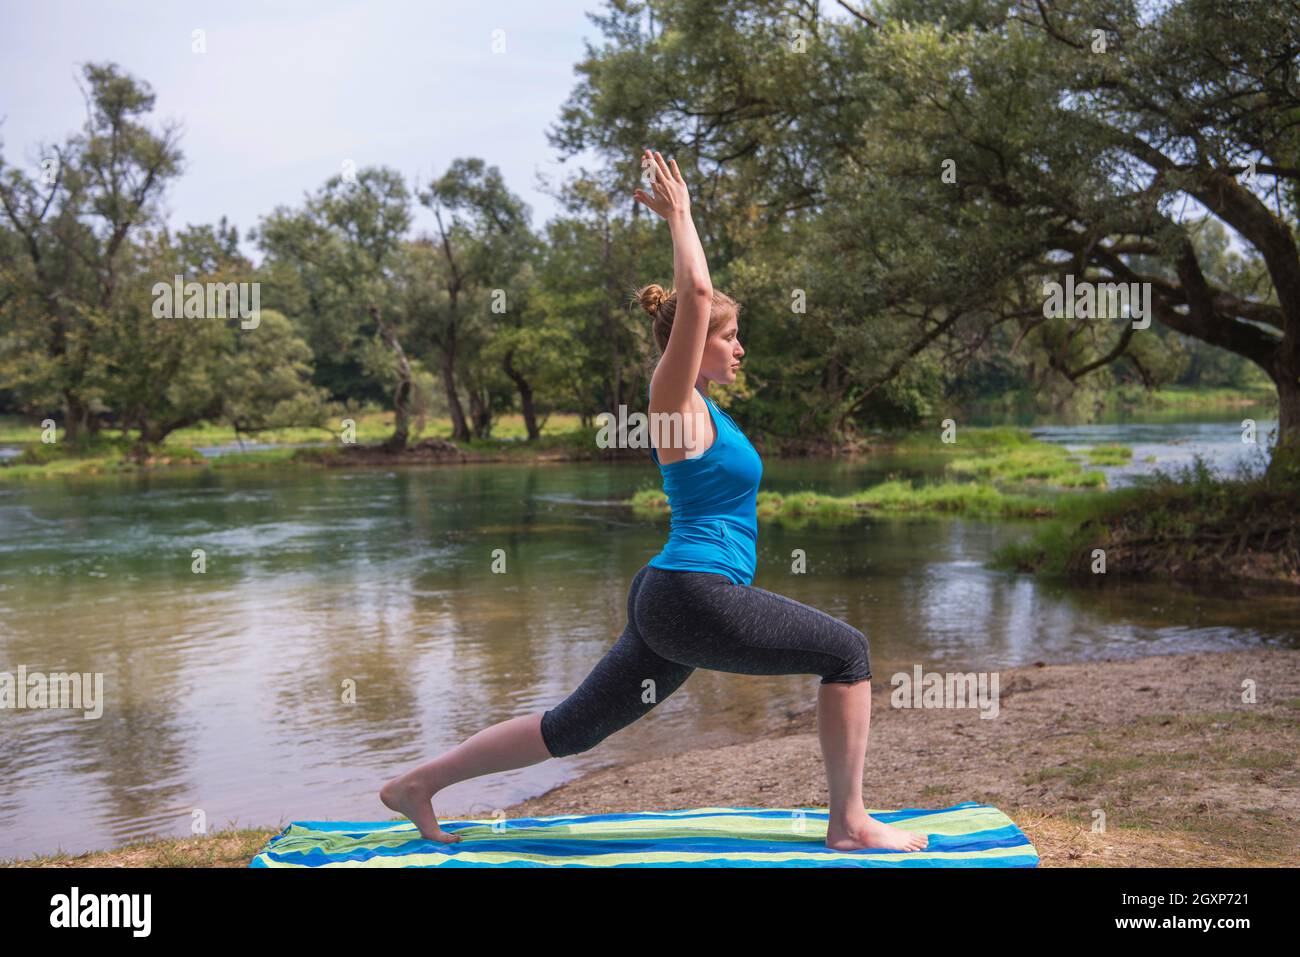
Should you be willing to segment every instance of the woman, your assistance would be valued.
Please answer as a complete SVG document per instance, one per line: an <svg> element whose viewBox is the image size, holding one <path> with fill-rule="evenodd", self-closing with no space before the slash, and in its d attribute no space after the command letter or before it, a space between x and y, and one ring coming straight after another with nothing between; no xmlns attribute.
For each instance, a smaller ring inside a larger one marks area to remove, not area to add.
<svg viewBox="0 0 1300 957"><path fill-rule="evenodd" d="M669 543L634 576L627 600L627 626L616 643L575 691L551 710L508 720L481 731L447 753L387 783L379 792L384 805L410 818L426 838L446 843L460 838L441 829L430 804L434 793L451 783L589 750L672 694L699 667L743 674L819 674L818 729L828 777L830 811L826 847L837 850L878 848L908 851L926 848L928 839L874 820L864 809L861 787L871 708L869 648L863 632L814 608L750 585L756 563L756 495L763 467L760 458L737 425L706 398L709 381L732 382L744 352L737 337L737 303L712 289L706 262L691 216L688 192L675 162L646 150L655 172L653 197L637 188L633 197L667 220L674 240L675 287L681 292L665 297L660 286L648 286L639 294L642 305L655 317L654 332L662 354L650 385L651 423L673 418L702 426L678 430L684 441L656 445L651 454L660 468L673 515Z"/></svg>

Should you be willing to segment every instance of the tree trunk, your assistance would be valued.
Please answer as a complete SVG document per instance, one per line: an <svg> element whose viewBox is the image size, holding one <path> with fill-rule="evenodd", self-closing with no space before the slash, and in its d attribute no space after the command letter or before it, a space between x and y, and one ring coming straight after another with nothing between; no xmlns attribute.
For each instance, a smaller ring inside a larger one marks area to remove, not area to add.
<svg viewBox="0 0 1300 957"><path fill-rule="evenodd" d="M1300 370L1282 367L1283 363L1279 360L1274 379L1278 391L1279 407L1278 437L1267 472L1268 480L1282 484L1300 484Z"/></svg>
<svg viewBox="0 0 1300 957"><path fill-rule="evenodd" d="M540 430L537 423L533 397L533 390L529 382L513 367L512 360L514 350L510 349L503 358L503 368L507 375L514 383L520 395L522 412L525 423L529 442L536 441L540 438Z"/></svg>
<svg viewBox="0 0 1300 957"><path fill-rule="evenodd" d="M410 429L410 398L414 387L407 358L392 329L383 322L377 305L371 304L368 310L376 324L378 330L385 343L395 352L398 383L394 392L395 427L393 435L383 443L383 448L392 451L404 451L407 447Z"/></svg>
<svg viewBox="0 0 1300 957"><path fill-rule="evenodd" d="M170 430L161 423L142 416L136 420L137 437L130 450L128 457L138 463L142 463L151 455L153 450L162 444Z"/></svg>
<svg viewBox="0 0 1300 957"><path fill-rule="evenodd" d="M485 439L490 436L491 426L491 414L489 404L489 396L486 389L483 389L474 381L467 390L470 406L470 415L473 434L477 439Z"/></svg>
<svg viewBox="0 0 1300 957"><path fill-rule="evenodd" d="M453 429L451 438L452 442L468 440L471 436L459 398L456 390L454 368L454 349L450 347L443 352L442 376Z"/></svg>
<svg viewBox="0 0 1300 957"><path fill-rule="evenodd" d="M66 417L65 428L65 440L71 443L78 442L93 435L92 420L88 403L84 402L77 394L65 389L64 394L64 401Z"/></svg>

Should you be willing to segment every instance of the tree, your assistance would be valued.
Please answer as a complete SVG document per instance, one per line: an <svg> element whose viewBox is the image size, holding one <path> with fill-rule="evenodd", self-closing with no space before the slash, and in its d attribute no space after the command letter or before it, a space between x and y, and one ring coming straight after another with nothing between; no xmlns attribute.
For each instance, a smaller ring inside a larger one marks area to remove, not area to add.
<svg viewBox="0 0 1300 957"><path fill-rule="evenodd" d="M652 281L667 282L672 270L672 247L667 230L641 217L619 214L627 197L615 170L590 172L585 169L553 193L563 203L564 213L547 224L543 255L538 266L545 317L535 329L539 376L556 399L579 412L585 426L599 412L617 413L618 406L643 407L649 362L657 352L650 334L650 320L635 301L635 289Z"/></svg>
<svg viewBox="0 0 1300 957"><path fill-rule="evenodd" d="M157 134L138 120L152 111L156 99L149 86L122 73L114 63L84 65L87 118L81 133L43 155L40 182L16 168L0 169L0 205L11 233L8 247L21 249L21 261L7 260L0 276L4 351L0 356L0 368L29 407L60 402L66 423L66 439L74 442L100 427L94 416L103 394L104 372L98 348L121 301L123 264L130 256L130 237L139 227L157 216L157 203L169 179L178 173L182 159L175 126L168 124Z"/></svg>
<svg viewBox="0 0 1300 957"><path fill-rule="evenodd" d="M415 383L399 329L385 317L384 306L391 296L393 279L411 220L408 191L399 173L387 168L369 167L349 176L333 175L298 211L281 206L265 217L254 234L272 262L268 268L293 274L306 293L309 309L302 318L316 355L340 353L356 356L361 352L360 337L367 328L391 355L390 376L395 422L394 433L383 445L395 451L406 448L410 432L410 411Z"/></svg>
<svg viewBox="0 0 1300 957"><path fill-rule="evenodd" d="M474 435L483 437L489 434L492 408L491 368L472 360L503 326L515 326L522 314L512 306L512 295L522 298L525 287L520 281L521 272L535 253L536 240L529 226L529 207L507 189L498 169L477 158L454 159L448 171L419 193L420 201L434 212L438 233L431 241L440 254L437 282L443 293L434 301L426 335L439 352L441 373L453 427L452 441L469 439L471 432L458 396L456 382L458 367L467 381ZM524 372L517 368L511 378L517 388ZM510 356L509 349L501 356L503 364Z"/></svg>
<svg viewBox="0 0 1300 957"><path fill-rule="evenodd" d="M174 431L210 420L229 422L240 433L292 425L319 424L324 414L324 392L311 387L311 351L285 317L271 309L245 314L238 308L251 302L252 267L238 251L237 233L222 225L187 227L174 240L166 229L139 237L120 262L121 293L97 340L97 357L104 369L103 396L123 426L138 429L135 456L142 457ZM175 276L182 277L182 289L199 295L175 296Z"/></svg>

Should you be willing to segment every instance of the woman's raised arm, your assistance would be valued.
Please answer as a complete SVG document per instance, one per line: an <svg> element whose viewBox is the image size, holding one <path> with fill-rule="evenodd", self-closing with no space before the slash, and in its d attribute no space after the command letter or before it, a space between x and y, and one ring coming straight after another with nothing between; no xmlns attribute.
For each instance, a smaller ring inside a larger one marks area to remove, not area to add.
<svg viewBox="0 0 1300 957"><path fill-rule="evenodd" d="M637 189L633 196L669 222L674 248L674 286L678 300L668 343L652 378L653 399L649 411L681 411L690 407L692 390L698 376L707 335L713 291L704 252L691 216L689 194L674 159L669 167L659 153L647 150L647 155L654 163L654 197Z"/></svg>

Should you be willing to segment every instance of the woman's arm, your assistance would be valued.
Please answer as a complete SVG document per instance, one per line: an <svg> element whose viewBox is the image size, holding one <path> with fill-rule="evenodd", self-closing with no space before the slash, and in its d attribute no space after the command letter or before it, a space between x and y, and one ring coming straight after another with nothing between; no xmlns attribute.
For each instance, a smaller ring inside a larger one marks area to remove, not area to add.
<svg viewBox="0 0 1300 957"><path fill-rule="evenodd" d="M653 200L638 189L634 195L668 221L674 245L674 286L677 298L676 310L668 343L652 378L653 399L649 411L683 411L692 408L692 393L699 371L706 340L713 291L704 252L690 213L689 194L674 160L669 168L658 153L653 153L655 175Z"/></svg>

